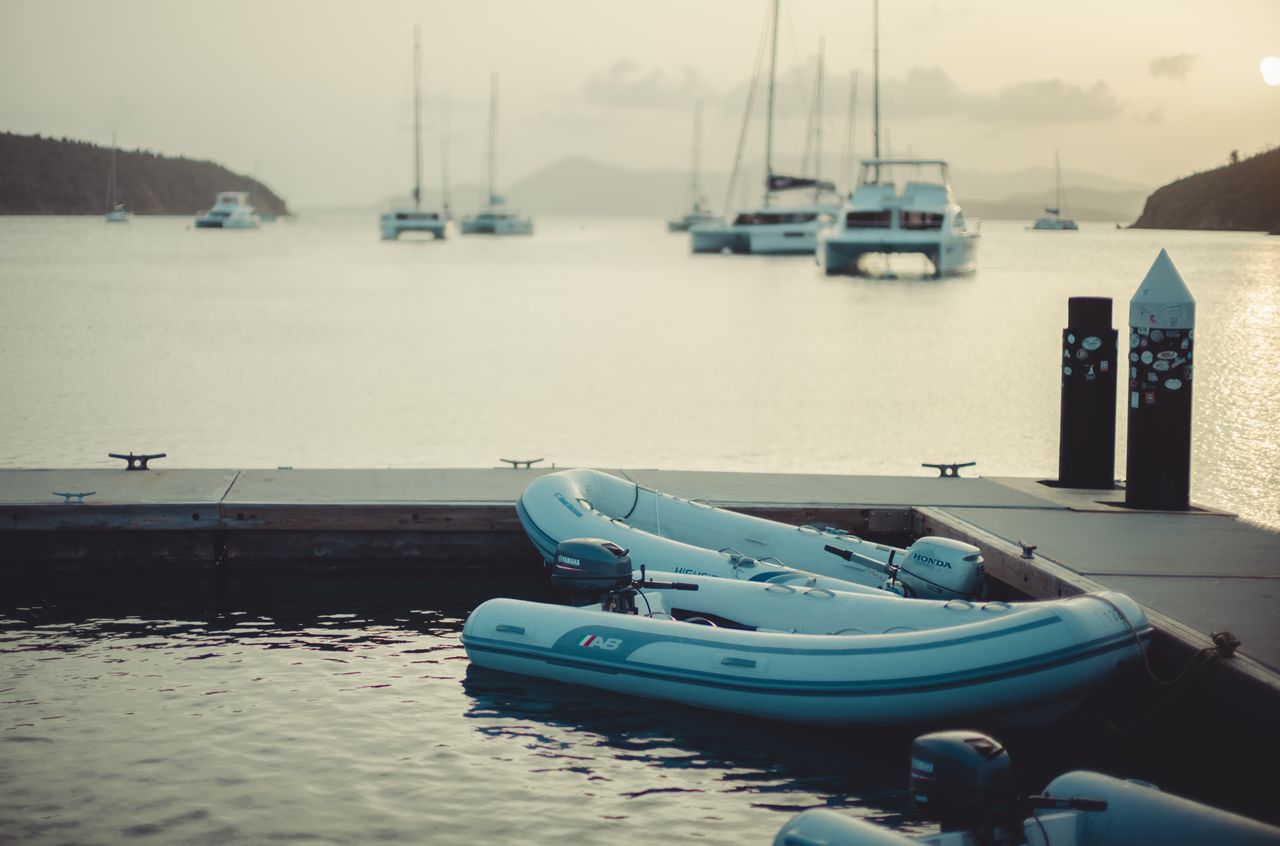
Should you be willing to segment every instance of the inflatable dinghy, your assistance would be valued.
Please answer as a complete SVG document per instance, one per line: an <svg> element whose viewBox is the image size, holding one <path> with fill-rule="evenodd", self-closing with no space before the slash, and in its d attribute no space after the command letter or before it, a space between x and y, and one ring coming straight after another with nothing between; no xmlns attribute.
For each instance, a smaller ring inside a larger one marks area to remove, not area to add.
<svg viewBox="0 0 1280 846"><path fill-rule="evenodd" d="M634 582L626 551L609 542L583 539L564 543L558 552L552 578L578 593L594 590L600 604L578 607L505 599L489 599L469 614L461 637L471 662L483 667L752 716L799 722L880 725L935 723L940 720L987 718L1007 723L1034 724L1058 717L1125 663L1137 658L1150 629L1141 607L1120 593L1106 592L1033 603L912 600L885 593L846 593L820 588L671 574L646 574L669 582Z"/></svg>
<svg viewBox="0 0 1280 846"><path fill-rule="evenodd" d="M517 502L517 514L528 536L548 562L554 557L558 542L587 537L608 540L628 550L634 563L652 570L746 580L801 584L816 576L809 586L858 592L862 588L887 589L901 595L938 599L957 597L971 599L982 595L985 578L981 554L975 546L946 538L924 537L907 549L869 542L841 530L792 525L755 517L642 487L622 478L592 469L570 469L541 476L529 484Z"/></svg>
<svg viewBox="0 0 1280 846"><path fill-rule="evenodd" d="M773 846L1003 846L1130 846L1137 844L1168 846L1255 846L1280 843L1280 828L1163 792L1149 784L1082 770L1059 775L1037 796L1014 798L1007 754L996 740L974 732L950 731L916 738L911 755L911 797L919 810L942 824L942 833L912 836L890 831L868 821L823 808L807 810L792 818L777 834Z"/></svg>

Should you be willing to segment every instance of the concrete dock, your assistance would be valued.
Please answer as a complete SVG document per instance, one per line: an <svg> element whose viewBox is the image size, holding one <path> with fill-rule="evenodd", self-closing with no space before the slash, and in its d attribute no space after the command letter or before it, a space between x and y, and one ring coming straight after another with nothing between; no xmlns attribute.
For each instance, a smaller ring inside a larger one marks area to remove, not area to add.
<svg viewBox="0 0 1280 846"><path fill-rule="evenodd" d="M611 469L640 485L792 523L834 526L904 546L914 537L933 534L963 539L982 548L990 575L1011 589L1038 599L1107 588L1122 591L1144 604L1159 633L1163 664L1171 667L1213 644L1211 634L1228 630L1242 641L1236 655L1215 660L1210 677L1225 672L1246 687L1280 695L1280 534L1238 520L1230 514L1203 507L1184 512L1134 511L1123 507L1124 491L1066 490L1029 479L841 476ZM0 470L0 568L8 574L134 566L243 570L279 565L336 568L391 566L475 572L535 568L538 558L517 521L513 504L530 480L549 469L487 469L319 470ZM92 492L81 503L61 495Z"/></svg>

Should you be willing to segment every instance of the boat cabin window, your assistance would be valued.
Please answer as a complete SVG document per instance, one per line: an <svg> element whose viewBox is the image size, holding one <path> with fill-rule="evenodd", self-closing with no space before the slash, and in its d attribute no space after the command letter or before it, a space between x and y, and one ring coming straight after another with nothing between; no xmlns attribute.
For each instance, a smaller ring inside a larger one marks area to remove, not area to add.
<svg viewBox="0 0 1280 846"><path fill-rule="evenodd" d="M900 223L901 228L908 230L932 230L941 229L943 218L942 214L937 213L903 210L901 214Z"/></svg>
<svg viewBox="0 0 1280 846"><path fill-rule="evenodd" d="M811 222L817 219L817 212L803 211L794 212L745 212L738 215L735 219L733 225L756 225L789 224Z"/></svg>
<svg viewBox="0 0 1280 846"><path fill-rule="evenodd" d="M846 214L846 228L890 228L892 211L887 209L880 211L850 212Z"/></svg>

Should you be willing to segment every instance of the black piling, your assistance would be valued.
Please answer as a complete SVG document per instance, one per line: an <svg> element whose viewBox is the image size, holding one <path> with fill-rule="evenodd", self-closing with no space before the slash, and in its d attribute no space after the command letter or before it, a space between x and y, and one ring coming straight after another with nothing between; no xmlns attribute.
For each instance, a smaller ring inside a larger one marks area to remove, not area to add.
<svg viewBox="0 0 1280 846"><path fill-rule="evenodd" d="M1063 332L1061 376L1060 442L1058 484L1064 487L1096 489L1114 488L1116 405L1117 332L1112 326L1112 299L1102 297L1071 297L1068 302L1068 326Z"/></svg>
<svg viewBox="0 0 1280 846"><path fill-rule="evenodd" d="M1171 510L1189 509L1193 361L1195 300L1165 251L1161 251L1130 303L1129 369L1126 506L1137 508Z"/></svg>

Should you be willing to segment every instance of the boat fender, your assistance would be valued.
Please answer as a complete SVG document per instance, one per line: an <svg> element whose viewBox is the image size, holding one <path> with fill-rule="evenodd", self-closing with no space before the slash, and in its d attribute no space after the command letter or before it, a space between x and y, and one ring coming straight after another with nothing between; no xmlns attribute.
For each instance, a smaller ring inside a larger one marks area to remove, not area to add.
<svg viewBox="0 0 1280 846"><path fill-rule="evenodd" d="M974 731L952 730L921 735L913 741L910 762L909 795L913 803L922 813L940 822L944 830L962 828L984 827L999 821L1001 817L1017 816L1016 789L1011 760L1005 748L992 737Z"/></svg>

